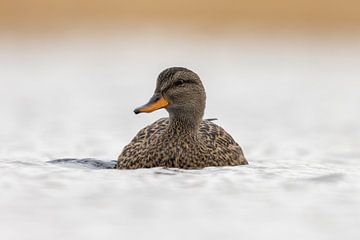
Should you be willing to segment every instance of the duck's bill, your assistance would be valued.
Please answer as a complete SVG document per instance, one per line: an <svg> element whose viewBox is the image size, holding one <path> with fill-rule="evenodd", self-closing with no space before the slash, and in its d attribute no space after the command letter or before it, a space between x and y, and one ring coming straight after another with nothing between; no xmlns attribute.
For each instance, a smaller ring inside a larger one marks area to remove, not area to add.
<svg viewBox="0 0 360 240"><path fill-rule="evenodd" d="M135 109L134 112L135 114L142 113L149 113L157 110L163 108L167 107L169 104L169 102L165 99L156 95L154 95L149 101L148 103L142 106Z"/></svg>

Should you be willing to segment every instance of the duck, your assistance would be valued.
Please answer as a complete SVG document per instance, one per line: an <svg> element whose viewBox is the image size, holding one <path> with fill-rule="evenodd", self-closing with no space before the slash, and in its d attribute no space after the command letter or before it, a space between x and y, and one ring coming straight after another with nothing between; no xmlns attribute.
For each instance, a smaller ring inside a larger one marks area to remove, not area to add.
<svg viewBox="0 0 360 240"><path fill-rule="evenodd" d="M160 119L140 130L130 143L124 147L118 158L116 167L119 169L131 169L161 167L168 168L193 169L199 169L207 167L235 166L248 164L241 147L223 128L213 122L214 119L203 119L206 102L206 93L200 77L193 71L183 67L171 67L162 71L157 78L156 87L153 95L147 103L133 110L135 114L144 113L149 113L161 109L165 109L168 113L169 117Z"/></svg>

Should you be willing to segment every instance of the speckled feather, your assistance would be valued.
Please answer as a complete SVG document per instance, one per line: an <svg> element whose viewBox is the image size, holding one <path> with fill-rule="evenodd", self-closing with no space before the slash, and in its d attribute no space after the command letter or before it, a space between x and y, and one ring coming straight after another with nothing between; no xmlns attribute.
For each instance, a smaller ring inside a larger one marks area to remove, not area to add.
<svg viewBox="0 0 360 240"><path fill-rule="evenodd" d="M141 130L127 146L123 150L118 159L117 167L120 169L128 169L158 167L169 167L191 169L213 166L230 166L248 164L240 147L224 129L208 120L203 120L204 113L206 102L206 95L204 87L198 75L194 72L188 69L181 67L172 67L166 69L159 74L154 94L148 103L134 110L135 113L147 112L151 112L164 107L169 112L169 118L162 118Z"/></svg>
<svg viewBox="0 0 360 240"><path fill-rule="evenodd" d="M223 128L208 120L202 121L198 130L195 134L186 134L173 128L169 128L169 118L163 118L142 129L123 150L118 159L118 163L117 168L122 169L150 168L153 167L169 167L191 169L201 168L211 166L231 166L248 164L240 147L228 133Z"/></svg>

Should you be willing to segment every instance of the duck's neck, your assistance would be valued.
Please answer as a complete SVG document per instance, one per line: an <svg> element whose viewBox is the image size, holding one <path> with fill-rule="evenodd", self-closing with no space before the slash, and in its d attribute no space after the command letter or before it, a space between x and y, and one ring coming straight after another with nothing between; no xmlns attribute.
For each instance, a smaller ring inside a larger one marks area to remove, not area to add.
<svg viewBox="0 0 360 240"><path fill-rule="evenodd" d="M202 119L204 111L200 110L196 111L195 109L189 109L187 110L183 109L179 109L181 110L177 110L169 111L169 117L170 121L168 129L168 131L177 135L189 135L196 134L199 128L202 121Z"/></svg>

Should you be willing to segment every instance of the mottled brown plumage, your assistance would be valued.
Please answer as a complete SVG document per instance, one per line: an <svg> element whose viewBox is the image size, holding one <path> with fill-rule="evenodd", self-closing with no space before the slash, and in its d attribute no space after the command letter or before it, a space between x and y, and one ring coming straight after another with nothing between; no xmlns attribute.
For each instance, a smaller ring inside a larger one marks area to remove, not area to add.
<svg viewBox="0 0 360 240"><path fill-rule="evenodd" d="M169 118L163 118L142 129L123 150L118 159L117 168L122 169L151 168L149 167L170 167L192 169L214 166L231 166L247 164L246 160L240 147L228 133L222 128L211 121L202 119L204 113L206 96L204 88L200 79L197 74L185 68L176 67L166 69L159 75L155 92L149 103L139 108L135 109L135 113L146 112L151 112L160 108L165 108L169 113Z"/></svg>

